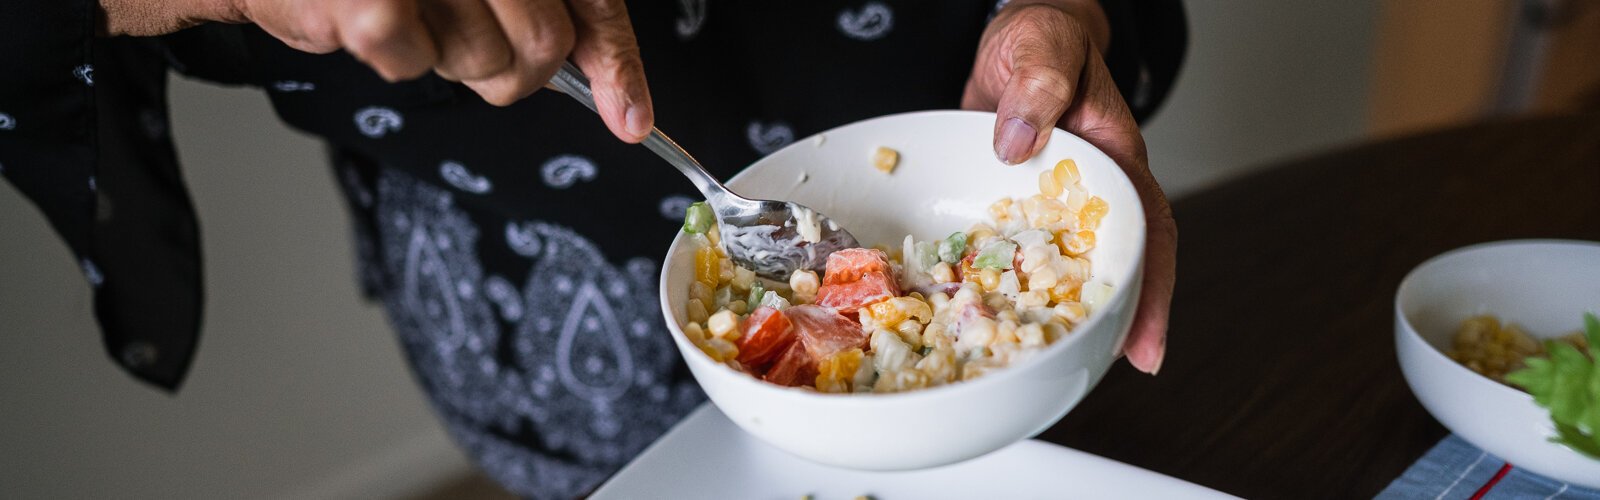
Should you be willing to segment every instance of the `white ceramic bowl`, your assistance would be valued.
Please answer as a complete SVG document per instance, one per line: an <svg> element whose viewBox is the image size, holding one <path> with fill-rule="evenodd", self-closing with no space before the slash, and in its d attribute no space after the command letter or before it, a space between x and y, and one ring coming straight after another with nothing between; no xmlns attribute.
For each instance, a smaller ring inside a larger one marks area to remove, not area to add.
<svg viewBox="0 0 1600 500"><path fill-rule="evenodd" d="M1547 411L1537 406L1528 394L1483 377L1445 356L1461 321L1476 314L1492 314L1525 327L1531 335L1557 336L1582 327L1582 314L1600 308L1600 243L1551 240L1522 240L1479 244L1448 252L1429 260L1411 272L1400 285L1396 299L1396 348L1405 378L1424 407L1447 428L1473 444L1517 466L1565 482L1600 489L1600 462L1548 441L1555 433Z"/></svg>
<svg viewBox="0 0 1600 500"><path fill-rule="evenodd" d="M992 153L993 113L938 111L886 116L847 125L801 140L753 164L727 184L750 197L797 201L824 213L849 229L864 244L898 245L907 233L922 239L938 238L987 218L987 206L1003 197L1036 194L1039 172L1068 157L1077 161L1086 190L1105 199L1111 209L1097 232L1097 248L1091 252L1092 281L1113 285L1115 295L1072 333L1029 360L970 381L901 394L823 394L766 383L714 362L697 349L681 332L687 285L693 278L692 250L681 233L667 254L661 280L662 309L680 351L708 397L741 428L776 447L817 462L856 469L901 470L938 466L977 457L1043 431L1067 413L1100 379L1122 347L1139 293L1145 231L1143 214L1134 188L1114 162L1078 137L1057 129L1038 158L1019 166L1003 166ZM881 145L900 151L901 161L891 176L872 169L871 152Z"/></svg>

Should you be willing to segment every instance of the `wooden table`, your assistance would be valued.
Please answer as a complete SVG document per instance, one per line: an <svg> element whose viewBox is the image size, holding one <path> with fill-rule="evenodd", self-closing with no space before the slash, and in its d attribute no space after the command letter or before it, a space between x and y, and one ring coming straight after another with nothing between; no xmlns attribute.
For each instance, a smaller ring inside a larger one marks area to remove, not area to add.
<svg viewBox="0 0 1600 500"><path fill-rule="evenodd" d="M1514 238L1562 238L1600 240L1600 114L1489 123L1362 146L1278 166L1175 202L1180 231L1179 270L1166 364L1158 377L1148 377L1120 362L1086 400L1042 438L1249 498L1371 497L1448 433L1415 401L1398 368L1393 341L1393 294L1404 274L1429 257L1467 244Z"/></svg>

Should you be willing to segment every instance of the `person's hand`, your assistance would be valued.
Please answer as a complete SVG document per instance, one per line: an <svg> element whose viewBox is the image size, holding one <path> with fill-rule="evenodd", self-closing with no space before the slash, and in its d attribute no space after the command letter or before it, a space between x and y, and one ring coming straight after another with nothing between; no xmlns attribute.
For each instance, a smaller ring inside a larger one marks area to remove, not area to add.
<svg viewBox="0 0 1600 500"><path fill-rule="evenodd" d="M1148 168L1147 152L1139 130L1103 61L1101 52L1109 42L1109 27L1103 11L1094 0L1013 0L996 15L982 36L975 65L964 92L962 108L996 111L994 146L997 157L1010 165L1025 161L1041 151L1055 126L1073 132L1105 152L1126 172L1138 190L1147 219L1147 237L1143 286L1134 324L1124 349L1131 364L1142 371L1155 374L1164 360L1169 309L1175 278L1177 229L1165 196Z"/></svg>
<svg viewBox="0 0 1600 500"><path fill-rule="evenodd" d="M568 57L590 78L598 111L612 133L630 143L642 140L653 125L653 110L638 47L623 0L99 0L104 13L101 30L108 35L153 36L205 22L255 23L294 49L320 54L344 49L389 81L411 79L432 71L449 80L462 82L493 105L509 105L544 86Z"/></svg>

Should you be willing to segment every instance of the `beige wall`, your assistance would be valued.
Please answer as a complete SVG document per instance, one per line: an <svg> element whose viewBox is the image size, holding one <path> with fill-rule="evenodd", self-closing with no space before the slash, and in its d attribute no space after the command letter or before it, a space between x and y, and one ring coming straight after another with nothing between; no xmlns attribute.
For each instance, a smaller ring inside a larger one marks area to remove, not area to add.
<svg viewBox="0 0 1600 500"><path fill-rule="evenodd" d="M8 185L0 191L0 352L0 498L368 498L399 495L467 467L434 421L403 365L396 340L377 309L358 298L346 223L328 171L315 144L279 125L261 92L223 89L180 81L173 86L173 124L189 183L201 212L208 299L201 347L184 389L175 398L142 385L120 371L104 356L90 312L90 292L65 247L55 238L39 213Z"/></svg>
<svg viewBox="0 0 1600 500"><path fill-rule="evenodd" d="M1372 42L1378 3L1373 0L1333 1L1307 0L1186 0L1191 29L1188 59L1170 101L1145 129L1152 169L1173 198L1285 159L1350 144L1365 137Z"/></svg>

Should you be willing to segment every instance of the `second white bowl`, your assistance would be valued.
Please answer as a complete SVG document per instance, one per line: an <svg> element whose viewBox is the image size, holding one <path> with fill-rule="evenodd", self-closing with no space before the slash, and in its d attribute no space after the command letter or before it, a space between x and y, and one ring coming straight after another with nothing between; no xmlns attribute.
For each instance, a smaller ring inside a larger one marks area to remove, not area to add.
<svg viewBox="0 0 1600 500"><path fill-rule="evenodd" d="M1582 313L1600 308L1600 244L1574 241L1524 240L1488 243L1461 248L1430 259L1411 272L1400 285L1396 298L1396 347L1404 376L1422 405L1446 427L1469 442L1509 462L1533 472L1580 486L1600 489L1600 462L1548 440L1556 434L1547 411L1537 406L1529 394L1477 374L1446 356L1462 319L1486 313L1524 326L1530 334L1551 336L1566 333L1582 325Z"/></svg>

